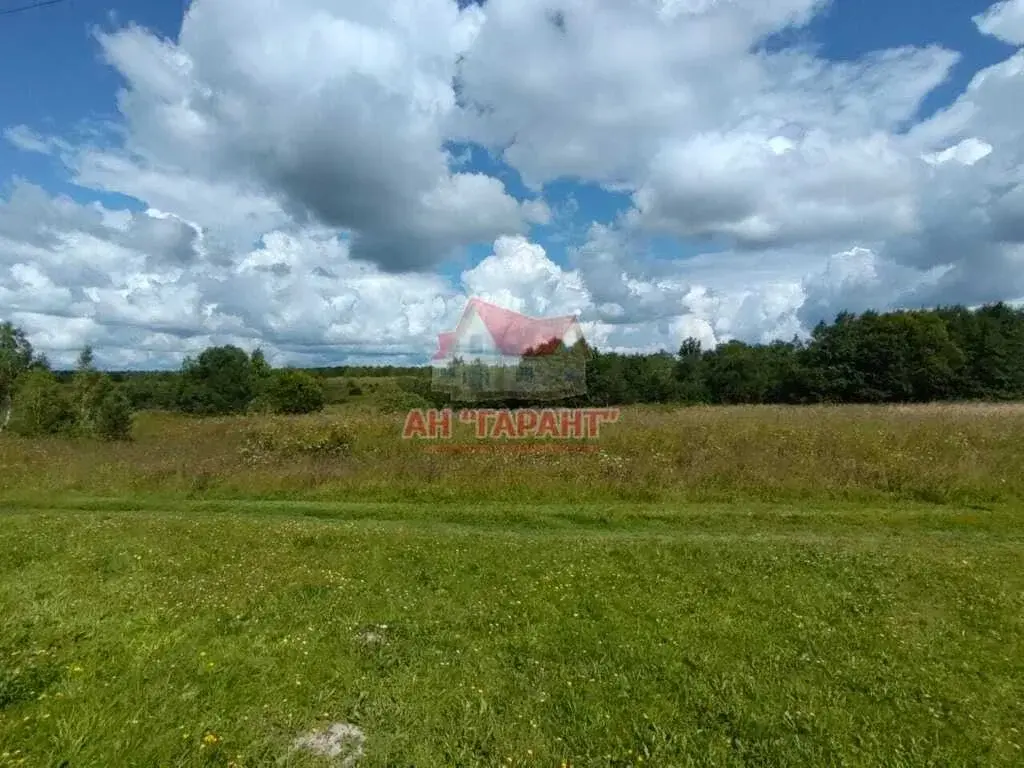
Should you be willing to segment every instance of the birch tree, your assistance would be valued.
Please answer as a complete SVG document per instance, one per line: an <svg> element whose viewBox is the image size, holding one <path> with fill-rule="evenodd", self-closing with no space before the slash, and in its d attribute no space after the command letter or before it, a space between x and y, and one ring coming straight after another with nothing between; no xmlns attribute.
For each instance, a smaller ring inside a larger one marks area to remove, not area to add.
<svg viewBox="0 0 1024 768"><path fill-rule="evenodd" d="M16 382L31 366L33 361L33 351L30 343L22 330L9 322L5 322L0 325L0 433L6 428L10 420L12 408L12 400Z"/></svg>

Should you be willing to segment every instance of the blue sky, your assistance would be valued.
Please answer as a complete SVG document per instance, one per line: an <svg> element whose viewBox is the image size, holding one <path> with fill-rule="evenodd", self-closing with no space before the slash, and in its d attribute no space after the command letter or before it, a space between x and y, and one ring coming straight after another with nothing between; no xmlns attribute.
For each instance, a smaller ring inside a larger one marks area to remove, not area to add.
<svg viewBox="0 0 1024 768"><path fill-rule="evenodd" d="M130 21L146 27L162 36L175 37L180 29L185 2L181 0L143 0L112 2L105 0L68 0L62 3L0 17L0 49L5 75L0 81L0 125L7 127L22 124L32 126L44 133L71 135L118 119L116 95L122 83L118 73L106 64L93 34L94 29L109 29ZM0 168L8 169L11 174L33 179L54 190L83 199L105 199L101 195L67 184L63 168L43 156L26 153L5 142L0 144ZM2 0L0 9L28 5L22 0Z"/></svg>
<svg viewBox="0 0 1024 768"><path fill-rule="evenodd" d="M716 341L736 336L758 338L790 333L811 320L811 303L829 312L838 302L884 307L901 303L963 298L966 302L995 298L999 281L988 280L988 287L964 275L973 268L937 254L930 260L920 255L905 255L937 239L934 233L921 228L939 226L950 218L936 212L945 201L935 185L920 186L928 167L920 163L927 152L935 155L967 139L966 147L989 147L980 151L1001 159L998 167L990 160L969 159L969 166L999 175L998 184L980 171L942 170L952 185L972 196L961 208L985 204L992 196L986 190L1008 188L1014 149L993 145L994 132L985 130L980 116L971 125L926 121L961 97L970 79L990 66L997 68L1018 50L1012 10L1003 16L1001 39L983 33L972 19L993 5L988 0L834 0L803 28L780 28L766 39L750 38L750 51L762 46L773 53L802 49L824 69L845 62L859 68L867 54L904 47L937 45L959 54L959 60L926 96L913 118L901 125L884 125L890 147L879 156L894 164L894 176L906 172L906 179L891 183L891 176L856 169L857 162L839 159L866 150L879 116L865 118L865 123L847 130L837 122L843 115L808 111L829 108L827 89L739 94L734 102L741 109L746 99L762 98L767 109L787 117L784 99L794 99L805 134L818 129L829 139L836 176L833 188L849 200L866 207L858 214L836 209L817 211L823 198L820 176L832 167L794 171L791 164L751 182L747 190L737 171L720 163L739 162L746 156L738 143L751 140L739 131L718 138L719 144L700 154L701 131L713 130L716 122L694 121L675 130L670 121L646 126L639 116L633 146L628 119L617 115L605 134L587 101L590 88L596 94L622 94L622 82L629 79L595 59L580 59L581 70L565 75L565 58L553 60L550 84L528 79L541 59L552 52L535 23L484 3L476 22L456 21L456 16L442 9L450 0L428 0L417 27L395 28L395 17L343 1L314 3L339 20L349 18L369 35L377 22L399 45L414 49L412 61L434 62L446 44L439 35L442 16L450 24L484 24L466 58L476 95L496 99L499 107L492 123L457 123L474 137L475 141L439 138L437 151L468 152L469 162L451 171L459 184L468 185L445 205L475 206L453 214L458 221L435 232L430 222L405 230L412 212L376 215L371 204L355 205L378 222L365 229L353 224L355 199L318 200L292 168L258 168L255 177L263 193L253 192L253 210L268 211L276 204L283 206L280 215L268 213L264 228L245 229L258 215L239 213L237 202L231 215L241 217L219 233L217 224L197 221L197 205L189 206L189 195L214 194L213 187L223 181L234 185L236 167L214 170L188 164L182 156L158 156L176 129L150 122L144 111L158 115L163 94L145 91L154 87L144 68L166 66L158 61L163 54L141 41L169 37L173 49L190 58L213 37L205 37L204 27L221 25L219 35L260 34L264 43L275 35L274 26L231 24L231 14L245 12L237 0L198 0L189 43L178 42L186 0L69 0L49 7L0 17L0 52L6 77L0 79L0 130L60 140L70 149L64 154L27 151L13 141L0 141L3 195L10 196L16 179L38 185L50 196L68 196L80 204L101 203L109 212L123 211L136 216L140 229L153 224L144 211L153 207L188 226L181 232L162 233L161 247L179 247L178 239L199 231L206 238L206 249L249 247L280 226L295 206L313 211L315 219L355 234L339 236L366 263L391 264L383 280L420 261L423 270L413 277L443 294L447 283L455 290L490 290L510 302L554 308L560 302L582 302L595 321L610 324L607 338L643 335L636 328L627 327L629 317L655 317L657 326L678 333L692 327ZM111 337L110 357L123 356L101 316L110 309L123 325L125 308L114 310L104 305L99 286L63 285L57 276L63 268L55 260L43 270L57 292L90 306L87 320L72 328L11 298L9 308L52 340L59 357L61 344L92 334L99 340ZM622 70L634 67L638 93L644 81L672 83L669 67L695 66L694 72L729 71L728 56L735 57L737 73L743 50L728 55L709 49L707 63L684 61L671 53L643 51L622 60ZM159 195L140 181L144 167L134 174L128 170L103 171L116 161L126 170L143 161L127 152L129 146L155 152L161 173L175 170L175 183L186 185L209 171L212 175L192 192ZM477 281L495 272L487 264L517 265L560 285L550 296L511 278L508 285L458 284L465 270L484 264L475 273ZM281 334L281 354L301 354L301 345L288 347L295 333L253 328L245 309L222 321L219 330L195 326L197 344L212 333L245 333L255 339L262 333ZM915 62L892 63L892 101L929 89L900 83L939 70L942 62L922 53ZM381 195L382 205L406 199L397 191L404 171L398 167L381 169L378 185L374 170L362 167L354 176ZM0 277L9 269L11 297L31 284L32 256L0 262ZM714 92L695 79L687 92L698 108L728 118ZM173 279L195 281L184 294L195 296L240 276L212 278L214 267ZM600 25L581 23L574 0L548 3L565 7L569 35L599 35ZM345 319L331 308L332 318L308 329L309 345L328 343ZM704 6L726 11L734 4L739 11L729 20L739 35L747 34L744 8L752 0L721 0ZM695 160L700 167L693 172L721 208L697 213L702 206L701 187L695 192L684 182ZM232 302L207 296L195 299L190 314L203 317ZM169 285L154 272L132 276L126 272L113 283L128 285ZM670 40L650 17L635 17L643 40ZM329 157L349 157L358 165L367 153L334 138ZM525 211L515 213L509 201L535 200L549 211L543 221ZM639 115L649 105L657 115L657 89L621 108ZM483 148L508 144L515 135L519 154L506 163ZM128 84L137 100L133 113L123 115L117 100L118 89ZM858 184L900 187L879 192L879 200L894 195L892 205L887 209L860 190ZM229 91L240 82L188 84L187 88L218 87L254 106L258 103L241 90L237 95ZM856 91L849 98L861 104L851 114L871 114L873 93ZM992 255L1002 268L1011 269L1016 252L991 245ZM999 135L1003 141L1015 139L1014 114L995 115L992 119L1008 121ZM602 187L602 177L625 173L625 192ZM521 174L540 175L546 182L539 193L529 193ZM158 347L159 324L140 323L141 335ZM1012 111L1013 97L992 97L985 108ZM579 38L577 51L610 46L611 41ZM339 174L333 190L347 185L344 161L324 172ZM481 181L469 191L471 173L499 181L502 186L487 188ZM295 284L282 288L259 285L259 291L294 291L297 295L312 288ZM897 275L911 281L892 294L885 292ZM352 109L362 97L341 93L340 102ZM574 141L579 150L572 158L562 152L562 143ZM595 14L619 13L614 4L597 4ZM754 87L740 76L722 89ZM305 23L297 6L287 12L295 25ZM70 161L89 183L74 184ZM419 260L399 252L421 247L425 255ZM681 163L676 172L660 171L662 163ZM322 70L310 70L308 80L327 79ZM841 280L842 289L812 275L829 274L828 280ZM23 0L0 0L0 9L22 4ZM633 160L616 164L613 156L635 154ZM977 183L954 180L953 175L967 173ZM111 297L131 295L132 288L120 287ZM415 150L395 161L415 163ZM135 36L125 30L139 24L146 31ZM299 309L282 311L282 317L301 317ZM282 112L296 108L282 96ZM529 0L528 7L542 10L541 0ZM419 141L400 132L394 140ZM643 65L666 68L644 74ZM920 156L900 158L920 146ZM989 243L978 243L979 253L988 253ZM108 33L107 43L97 39L96 31ZM254 0L253 8L269 7L263 0ZM224 58L237 49L225 43ZM813 0L788 0L793 7ZM210 148L196 147L194 159ZM105 62L104 45L115 64ZM374 101L367 109L386 108ZM787 310L772 309L790 301ZM258 156L249 155L247 170ZM337 52L320 52L326 60ZM256 79L244 86L260 88ZM906 170L907 161L921 166ZM315 237L307 232L290 237ZM442 136L450 126L436 128ZM506 237L500 249L496 237Z"/></svg>
<svg viewBox="0 0 1024 768"><path fill-rule="evenodd" d="M937 44L958 52L963 56L947 81L926 98L921 111L925 116L946 105L959 95L976 72L1005 58L1012 49L1009 45L979 32L970 19L986 10L991 4L988 0L900 0L896 2L881 0L840 0L810 24L805 34L807 39L820 46L822 55L833 60L854 59L869 52L902 46Z"/></svg>

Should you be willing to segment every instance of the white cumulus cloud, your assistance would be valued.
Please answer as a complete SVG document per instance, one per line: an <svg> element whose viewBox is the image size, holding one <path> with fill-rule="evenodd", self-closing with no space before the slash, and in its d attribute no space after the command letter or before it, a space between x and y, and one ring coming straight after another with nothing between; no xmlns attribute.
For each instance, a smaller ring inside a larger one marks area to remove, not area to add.
<svg viewBox="0 0 1024 768"><path fill-rule="evenodd" d="M919 119L920 106L960 60L960 53L934 45L906 46L843 61L827 61L811 46L765 46L773 34L801 28L830 5L828 0L643 0L592 3L581 0L490 0L481 6L446 0L193 0L174 40L130 24L95 32L97 51L122 80L118 120L103 133L48 136L40 126L1 125L6 142L25 153L58 158L92 203L52 193L32 179L11 177L0 191L0 306L57 360L69 360L88 341L109 366L171 365L208 343L262 344L277 361L324 363L355 359L421 362L472 294L536 315L579 313L592 342L621 350L675 349L686 335L710 344L732 338L761 341L797 334L840 311L1019 298L1024 288L1024 0L1005 0L963 22L1018 49L975 75L963 93L928 119ZM597 216L583 187L555 201L548 183L580 181L620 196L624 210ZM467 247L485 244L492 252L455 274ZM107 192L128 195L142 204L122 209ZM517 194L512 170L531 192Z"/></svg>

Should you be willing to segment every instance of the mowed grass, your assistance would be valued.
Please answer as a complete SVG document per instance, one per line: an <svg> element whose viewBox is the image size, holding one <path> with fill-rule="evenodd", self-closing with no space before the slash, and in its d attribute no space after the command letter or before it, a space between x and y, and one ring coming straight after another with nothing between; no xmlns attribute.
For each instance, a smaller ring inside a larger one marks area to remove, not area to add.
<svg viewBox="0 0 1024 768"><path fill-rule="evenodd" d="M1024 408L973 405L902 408L633 408L604 430L593 453L524 453L505 446L446 454L400 438L403 415L345 406L315 417L194 420L143 413L131 444L0 438L0 766L316 766L330 763L291 748L297 736L333 722L351 723L366 735L362 766L978 765L1024 765ZM339 423L351 440L343 453L253 456L252 432L269 430L311 443Z"/></svg>
<svg viewBox="0 0 1024 768"><path fill-rule="evenodd" d="M290 749L297 735L342 720L364 730L366 766L1019 765L1024 758L1024 564L1021 517L1010 509L971 513L934 506L575 506L450 506L435 520L422 505L185 502L134 510L126 503L91 501L60 509L7 509L0 517L0 753L4 764L40 766L324 765L323 760Z"/></svg>

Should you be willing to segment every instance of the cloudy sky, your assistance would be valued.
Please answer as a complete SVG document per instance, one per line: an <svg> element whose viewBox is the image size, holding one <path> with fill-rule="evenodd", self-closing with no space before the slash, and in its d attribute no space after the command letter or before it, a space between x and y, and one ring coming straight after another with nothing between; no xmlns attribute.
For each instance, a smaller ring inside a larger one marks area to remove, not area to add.
<svg viewBox="0 0 1024 768"><path fill-rule="evenodd" d="M682 339L760 341L799 334L839 311L1020 300L1024 289L1024 0L540 0L71 0L0 17L0 314L20 324L55 363L65 364L88 342L106 368L166 368L208 344L262 345L275 363L424 362L472 295L535 315L580 313L590 341L608 350L676 350ZM0 12L30 1L0 0Z"/></svg>

